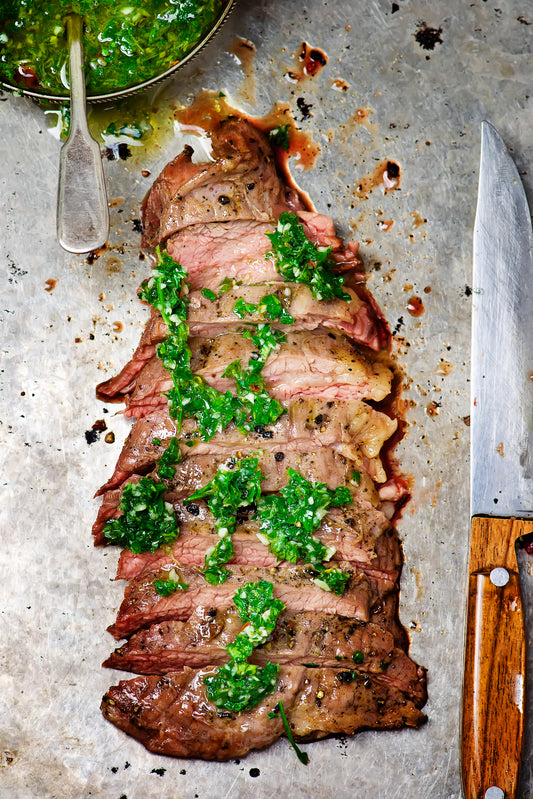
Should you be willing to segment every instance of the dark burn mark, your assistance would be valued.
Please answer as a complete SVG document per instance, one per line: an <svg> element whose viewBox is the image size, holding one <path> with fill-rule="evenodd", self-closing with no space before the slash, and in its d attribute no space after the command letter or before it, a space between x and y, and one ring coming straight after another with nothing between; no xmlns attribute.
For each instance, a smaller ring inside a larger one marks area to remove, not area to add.
<svg viewBox="0 0 533 799"><path fill-rule="evenodd" d="M144 233L144 227L141 220L138 218L136 218L132 220L132 228L134 232Z"/></svg>
<svg viewBox="0 0 533 799"><path fill-rule="evenodd" d="M297 100L297 106L300 111L302 115L302 121L308 119L312 116L310 109L313 107L312 104L307 103L303 97L299 97Z"/></svg>
<svg viewBox="0 0 533 799"><path fill-rule="evenodd" d="M470 286L466 285L465 286L464 293L465 297L470 297L472 294L472 290Z"/></svg>
<svg viewBox="0 0 533 799"><path fill-rule="evenodd" d="M426 25L425 21L421 21L418 25L417 31L415 35L415 39L420 46L425 50L434 50L436 43L443 43L441 36L443 31L442 27L436 28L432 28Z"/></svg>
<svg viewBox="0 0 533 799"><path fill-rule="evenodd" d="M164 768L155 768L151 770L151 773L157 774L158 776L163 777L166 772L166 769Z"/></svg>
<svg viewBox="0 0 533 799"><path fill-rule="evenodd" d="M283 452L276 452L274 457L275 457L276 462L281 462L284 458L285 456Z"/></svg>
<svg viewBox="0 0 533 799"><path fill-rule="evenodd" d="M85 432L85 438L87 442L87 444L91 445L92 444L99 440L100 436L99 430L91 429L86 431Z"/></svg>
<svg viewBox="0 0 533 799"><path fill-rule="evenodd" d="M394 179L398 178L400 174L400 166L396 163L391 161L387 161L386 171L390 179Z"/></svg>
<svg viewBox="0 0 533 799"><path fill-rule="evenodd" d="M399 11L399 5L396 3L392 3L391 15Z"/></svg>
<svg viewBox="0 0 533 799"><path fill-rule="evenodd" d="M400 316L397 321L396 325L393 331L392 335L396 335L404 324L404 321L403 316Z"/></svg>
<svg viewBox="0 0 533 799"><path fill-rule="evenodd" d="M523 15L521 15L517 17L517 21L522 24L528 26L532 24L531 22L526 19Z"/></svg>
<svg viewBox="0 0 533 799"><path fill-rule="evenodd" d="M249 773L251 777L255 778L260 776L260 769L254 767L249 770Z"/></svg>

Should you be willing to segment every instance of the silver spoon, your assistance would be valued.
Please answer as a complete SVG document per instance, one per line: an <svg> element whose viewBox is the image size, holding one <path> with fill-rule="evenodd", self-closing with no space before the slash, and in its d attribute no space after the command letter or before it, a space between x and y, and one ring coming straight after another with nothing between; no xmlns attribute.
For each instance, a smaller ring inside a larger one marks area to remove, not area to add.
<svg viewBox="0 0 533 799"><path fill-rule="evenodd" d="M109 215L100 148L89 132L86 115L86 102L82 44L83 21L81 16L73 14L67 18L67 32L69 56L70 108L70 129L68 137L61 150L57 210L57 234L60 245L69 252L76 253L90 252L104 245L109 236Z"/></svg>

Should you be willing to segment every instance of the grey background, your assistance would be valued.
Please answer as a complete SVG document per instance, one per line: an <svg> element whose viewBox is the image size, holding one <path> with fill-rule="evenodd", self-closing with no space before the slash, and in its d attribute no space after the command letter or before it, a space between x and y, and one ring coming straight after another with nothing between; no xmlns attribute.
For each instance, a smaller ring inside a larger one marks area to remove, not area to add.
<svg viewBox="0 0 533 799"><path fill-rule="evenodd" d="M156 109L156 134L127 161L104 161L109 197L113 199L111 247L94 262L62 252L55 241L55 204L59 143L49 132L43 110L24 98L3 97L0 106L1 215L0 394L1 532L0 797L12 799L28 797L162 799L289 796L451 799L460 796L458 741L468 529L468 393L471 254L481 119L495 123L513 154L531 200L533 186L532 43L533 5L527 0L477 1L398 0L398 10L385 0L292 3L239 0L231 18L217 39L190 65L143 104ZM134 291L149 269L138 257L139 234L132 231L140 200L158 170L182 146L173 133L171 106L187 103L201 87L225 91L232 102L250 113L265 114L276 100L288 101L298 123L322 148L314 171L294 174L321 211L331 214L343 234L357 238L370 273L369 284L396 334L394 348L405 375L409 428L397 454L403 470L413 477L413 498L400 525L405 550L401 617L411 633L413 657L429 668L428 724L419 731L364 733L346 740L309 744L310 766L300 765L285 740L238 763L208 764L156 757L103 720L98 707L102 693L120 675L99 668L114 643L106 632L123 590L113 579L117 552L92 549L90 529L98 504L90 496L111 471L128 427L111 405L106 415L94 396L94 386L124 363L137 341L145 316ZM396 159L402 167L401 191L358 196L356 185L384 158ZM295 86L285 78L303 41L324 49L330 59L319 75ZM236 35L250 39L257 46L252 68L244 70L230 51ZM116 444L87 444L83 433L102 417L116 436ZM426 52L414 38L421 21L441 31L442 42ZM527 739L521 797L533 797L532 742ZM410 296L421 295L427 311L417 320L406 311ZM311 104L312 118L302 121L296 103L299 96ZM525 594L531 594L531 562L522 569ZM350 121L358 108L371 110L363 125ZM437 416L425 412L431 400L439 404ZM391 230L380 230L379 221L394 219ZM346 92L335 89L335 79L349 84ZM50 278L58 282L51 293L44 288Z"/></svg>

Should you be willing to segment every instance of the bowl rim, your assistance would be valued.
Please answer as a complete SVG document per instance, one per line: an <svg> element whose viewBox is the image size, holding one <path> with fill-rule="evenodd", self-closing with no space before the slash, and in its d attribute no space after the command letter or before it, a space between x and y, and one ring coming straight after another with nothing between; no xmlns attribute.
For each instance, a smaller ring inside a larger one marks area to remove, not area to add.
<svg viewBox="0 0 533 799"><path fill-rule="evenodd" d="M121 99L151 87L167 79L198 55L212 38L217 34L227 19L234 5L235 0L224 0L225 4L223 9L214 26L209 30L201 41L179 61L163 72L139 84L115 91L97 95L87 95L85 100L89 103L102 103ZM62 104L70 101L70 94L61 95L44 93L36 90L24 88L18 85L14 85L6 81L0 80L0 86L13 93L19 95L29 96L35 99L52 103Z"/></svg>

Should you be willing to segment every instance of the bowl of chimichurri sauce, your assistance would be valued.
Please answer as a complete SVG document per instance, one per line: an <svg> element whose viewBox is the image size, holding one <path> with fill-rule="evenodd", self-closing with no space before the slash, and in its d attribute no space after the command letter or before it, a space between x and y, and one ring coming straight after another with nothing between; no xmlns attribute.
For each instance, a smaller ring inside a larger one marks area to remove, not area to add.
<svg viewBox="0 0 533 799"><path fill-rule="evenodd" d="M7 87L45 100L66 100L69 96L67 68L68 58L65 24L67 13L80 13L84 20L84 36L83 41L87 99L94 101L115 99L146 87L167 77L193 57L219 28L229 13L233 0L4 0L0 0L0 82Z"/></svg>

